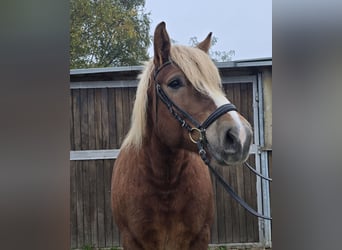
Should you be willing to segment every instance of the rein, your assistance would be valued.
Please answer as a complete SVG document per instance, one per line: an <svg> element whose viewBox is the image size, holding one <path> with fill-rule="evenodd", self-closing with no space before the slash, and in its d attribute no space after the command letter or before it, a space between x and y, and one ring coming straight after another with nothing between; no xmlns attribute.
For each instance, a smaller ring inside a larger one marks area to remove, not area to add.
<svg viewBox="0 0 342 250"><path fill-rule="evenodd" d="M226 104L219 107L201 124L189 114L176 105L167 95L164 91L161 86L156 79L161 70L167 66L174 63L169 59L169 60L156 69L154 73L154 79L156 91L157 94L161 100L167 107L169 111L180 124L188 131L189 135L191 141L197 145L199 155L203 161L221 184L226 191L242 206L249 212L255 216L263 219L272 220L272 218L259 213L251 207L240 197L235 192L232 188L216 170L211 166L207 157L207 153L205 147L208 143L206 136L206 129L221 116L231 111L237 111L236 106L230 103ZM245 162L246 166L254 173L264 179L271 181L271 179L263 176L257 172ZM188 120L194 125L194 127L190 126L179 114L179 113Z"/></svg>

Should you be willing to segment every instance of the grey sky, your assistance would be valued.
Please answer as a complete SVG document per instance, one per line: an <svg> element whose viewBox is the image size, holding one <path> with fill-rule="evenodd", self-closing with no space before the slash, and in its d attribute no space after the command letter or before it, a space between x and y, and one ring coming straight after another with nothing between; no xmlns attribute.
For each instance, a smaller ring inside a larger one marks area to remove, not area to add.
<svg viewBox="0 0 342 250"><path fill-rule="evenodd" d="M272 56L272 0L206 0L174 0L170 1L160 0L146 0L145 8L146 12L151 12L151 36L157 24L162 21L166 22L167 29L170 37L180 44L189 45L189 38L195 36L200 40L204 39L207 34L211 31L218 39L218 43L214 46L214 50L224 51L235 50L235 55L232 60L259 58Z"/></svg>

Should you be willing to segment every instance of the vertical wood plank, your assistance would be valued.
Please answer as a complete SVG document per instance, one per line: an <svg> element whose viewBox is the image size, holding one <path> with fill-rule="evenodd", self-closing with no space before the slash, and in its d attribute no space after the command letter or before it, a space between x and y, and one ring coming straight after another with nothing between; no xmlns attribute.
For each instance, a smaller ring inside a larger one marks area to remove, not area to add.
<svg viewBox="0 0 342 250"><path fill-rule="evenodd" d="M83 245L92 245L91 228L90 212L89 205L90 197L89 192L90 194L89 179L89 167L88 169L89 161L83 161L78 163L81 165L81 169L82 187L82 196L83 208L84 236L84 240ZM89 138L88 103L88 89L80 89L81 109L81 150L85 150L89 149Z"/></svg>
<svg viewBox="0 0 342 250"><path fill-rule="evenodd" d="M114 245L119 245L121 244L120 237L120 233L118 228L115 222L114 217L112 221L113 235L113 241ZM115 160L113 164L112 166L116 165L115 164ZM112 171L114 171L114 167L112 167ZM115 190L112 191L115 192Z"/></svg>
<svg viewBox="0 0 342 250"><path fill-rule="evenodd" d="M102 160L95 161L96 179L96 199L95 203L96 209L97 223L96 225L97 231L98 247L105 247L105 241L104 218L104 161ZM103 125L108 121L103 113L104 109L107 110L107 102L106 93L105 89L95 89L95 149L103 149L104 147L103 141L109 139L104 137L103 128L107 126Z"/></svg>
<svg viewBox="0 0 342 250"><path fill-rule="evenodd" d="M246 102L245 97L243 92L242 94L243 88L241 87L245 84L244 83L234 84L234 95L236 104L241 115L245 116ZM246 218L245 209L241 206L239 204L238 208L239 218L239 225L240 233L239 242L246 242L247 237L246 234ZM237 192L240 197L245 200L244 191L244 184L243 167L244 166L240 165L235 167L236 171L237 188Z"/></svg>
<svg viewBox="0 0 342 250"><path fill-rule="evenodd" d="M80 123L81 116L80 118L81 112L81 105L80 94L80 90L76 89L74 91L73 89L72 103L73 123L73 127L71 127L73 130L74 141L73 139L74 145L73 150L80 150L81 148L81 121Z"/></svg>
<svg viewBox="0 0 342 250"><path fill-rule="evenodd" d="M216 185L217 187L217 182L215 177L212 173L211 175L212 185L213 190L214 202L214 220L213 224L211 228L211 238L210 242L213 244L217 244L218 242L218 222L217 205L218 200L217 195L217 190Z"/></svg>
<svg viewBox="0 0 342 250"><path fill-rule="evenodd" d="M221 203L222 202L224 206L224 211L225 215L224 219L225 223L225 242L223 243L232 242L233 238L233 224L232 226L233 220L232 218L233 212L232 210L233 208L232 202L234 202L231 197L226 191L222 189L224 193L224 196L223 194ZM224 167L222 173L223 178L229 183L230 170L230 166L226 167Z"/></svg>
<svg viewBox="0 0 342 250"><path fill-rule="evenodd" d="M217 207L218 227L218 241L219 243L223 243L226 241L225 226L226 221L225 220L225 192L222 186L218 181L217 184ZM224 176L222 167L217 167L216 170L221 176Z"/></svg>
<svg viewBox="0 0 342 250"><path fill-rule="evenodd" d="M70 198L71 202L70 206L71 234L71 248L77 248L79 243L78 240L78 230L80 226L78 223L78 205L77 194L78 190L77 185L77 166L76 162L70 161ZM79 136L80 131L79 112L79 91L75 90L76 91L70 91L70 109L71 107L70 114L70 146L71 150L75 150L75 130L78 130L78 134ZM80 137L78 136L78 140Z"/></svg>
<svg viewBox="0 0 342 250"><path fill-rule="evenodd" d="M250 173L250 183L248 187L250 188L251 192L251 198L249 204L255 209L257 209L257 202L256 183L256 177L254 174ZM248 87L249 91L249 99L251 108L250 111L250 120L251 124L255 124L253 123L259 121L254 121L254 117L253 100L253 87L251 83ZM258 242L259 238L258 223L258 219L254 216L250 215L251 219L251 227L254 229L253 232L254 233L253 240ZM256 166L255 159L254 157L253 161L254 161L252 166Z"/></svg>
<svg viewBox="0 0 342 250"><path fill-rule="evenodd" d="M123 112L123 137L124 139L130 127L131 109L131 104L130 93L129 88L124 88L122 92L122 96L123 106L122 104Z"/></svg>
<svg viewBox="0 0 342 250"><path fill-rule="evenodd" d="M75 180L76 188L76 196L77 224L77 247L79 248L85 245L85 235L84 214L84 208L83 187L83 178L82 173L83 167L81 162L76 160L75 165L75 172L76 178L75 176L76 182Z"/></svg>
<svg viewBox="0 0 342 250"><path fill-rule="evenodd" d="M116 93L115 95L116 90L114 89L108 89L108 105L109 133L109 148L111 149L115 149L119 148L117 136L117 120L116 116L117 110L118 109L116 106Z"/></svg>
<svg viewBox="0 0 342 250"><path fill-rule="evenodd" d="M124 110L123 105L124 107L123 100L123 90L121 89L116 89L115 94L115 99L116 117L116 127L117 143L119 147L121 146L124 136Z"/></svg>
<svg viewBox="0 0 342 250"><path fill-rule="evenodd" d="M70 150L74 150L75 146L74 137L74 117L73 119L74 114L73 101L74 95L73 97L73 92L74 91L70 90L69 101L69 120L69 124L70 142Z"/></svg>
<svg viewBox="0 0 342 250"><path fill-rule="evenodd" d="M105 202L104 209L105 207L104 214L105 234L105 243L106 247L110 247L115 245L115 243L113 240L113 219L111 207L111 180L113 164L114 160L105 160L104 163L104 204ZM118 231L114 233L118 234Z"/></svg>
<svg viewBox="0 0 342 250"><path fill-rule="evenodd" d="M236 243L239 242L240 236L239 217L239 204L234 200L232 200L232 223L233 231L232 238L232 242ZM230 170L230 174L228 178L230 184L236 193L237 188L236 171L237 170L233 167L228 170Z"/></svg>
<svg viewBox="0 0 342 250"><path fill-rule="evenodd" d="M77 201L76 197L77 193L77 188L76 183L77 179L76 172L76 162L71 160L70 165L70 225L70 231L71 235L70 238L71 244L71 248L76 248L78 247L77 236L78 232L77 231Z"/></svg>
<svg viewBox="0 0 342 250"><path fill-rule="evenodd" d="M110 149L109 144L109 139L110 141L109 134L109 112L108 108L109 106L108 93L108 89L101 89L101 100L100 98L101 104L101 125L102 133L101 137L102 143L101 149Z"/></svg>
<svg viewBox="0 0 342 250"><path fill-rule="evenodd" d="M96 204L97 196L96 184L97 182L97 166L96 161L92 160L88 162L88 173L89 195L89 204L88 202L89 210L89 217L91 229L91 242L93 246L98 246L97 211L97 202ZM88 113L89 135L89 149L97 149L98 138L97 137L98 124L101 120L100 111L98 107L98 103L96 103L95 93L98 89L88 89Z"/></svg>

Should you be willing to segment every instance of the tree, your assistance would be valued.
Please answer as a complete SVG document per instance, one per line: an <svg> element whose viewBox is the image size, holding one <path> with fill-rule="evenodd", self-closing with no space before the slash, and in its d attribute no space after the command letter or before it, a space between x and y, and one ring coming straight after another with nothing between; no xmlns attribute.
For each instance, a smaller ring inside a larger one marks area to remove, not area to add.
<svg viewBox="0 0 342 250"><path fill-rule="evenodd" d="M220 62L224 62L231 61L233 56L235 55L235 51L234 50L224 51L215 51L211 48L217 43L218 39L217 37L213 36L212 39L212 45L209 51L209 54L213 61ZM189 42L191 46L196 46L199 42L196 36L190 38L190 42Z"/></svg>
<svg viewBox="0 0 342 250"><path fill-rule="evenodd" d="M137 65L148 59L148 55L147 50L150 44L149 30L151 21L150 22L149 13L144 13L145 0L70 0L71 21L70 40L70 68L77 68L119 66Z"/></svg>

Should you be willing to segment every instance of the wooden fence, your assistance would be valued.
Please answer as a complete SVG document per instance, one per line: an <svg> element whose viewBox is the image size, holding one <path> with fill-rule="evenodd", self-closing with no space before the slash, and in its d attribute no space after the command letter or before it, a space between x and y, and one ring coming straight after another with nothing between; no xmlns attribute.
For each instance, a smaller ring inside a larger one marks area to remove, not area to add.
<svg viewBox="0 0 342 250"><path fill-rule="evenodd" d="M130 126L130 117L133 105L137 83L135 79L141 67L89 70L75 70L71 72L70 109L70 140L72 153L70 162L71 184L71 248L80 248L84 246L105 247L120 246L119 232L113 220L110 204L111 175L115 159L85 157L76 159L72 155L89 152L93 154L105 150L119 149L124 137ZM258 220L247 212L232 199L212 177L215 196L215 220L212 230L211 244L240 243L251 243L260 242L260 226ZM235 104L240 112L254 125L255 116L255 90L252 83L249 79L257 79L256 75L261 69L270 68L269 63L261 66L238 66L232 62L220 67L224 88L228 98ZM247 169L240 166L230 168L218 169L241 197L245 199L251 206L257 209L257 198L256 177ZM254 153L249 159L249 163L254 167L256 161Z"/></svg>

